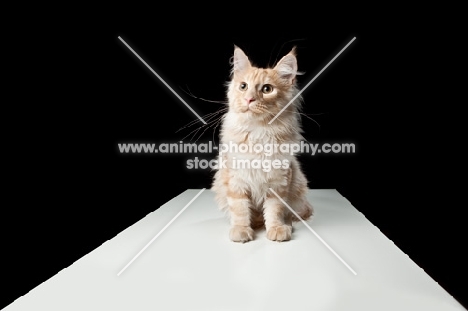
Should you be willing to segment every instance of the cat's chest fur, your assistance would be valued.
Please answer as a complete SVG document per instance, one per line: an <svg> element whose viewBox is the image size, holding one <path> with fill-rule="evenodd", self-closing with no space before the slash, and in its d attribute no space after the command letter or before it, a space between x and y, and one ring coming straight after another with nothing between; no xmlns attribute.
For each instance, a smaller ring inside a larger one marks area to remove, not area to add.
<svg viewBox="0 0 468 311"><path fill-rule="evenodd" d="M229 157L248 158L282 158L281 154L277 152L265 152L267 146L272 146L270 147L278 146L280 143L277 136L273 133L261 127L250 127L252 128L246 127L228 131L223 136L221 141L229 149L226 153Z"/></svg>
<svg viewBox="0 0 468 311"><path fill-rule="evenodd" d="M291 165L295 162L295 156L287 152L283 152L278 148L282 144L292 144L294 136L286 135L281 131L285 128L256 122L249 122L236 120L236 116L228 114L223 125L223 130L221 141L228 150L221 155L230 171L231 184L241 187L248 187L254 201L260 206L264 199L269 187L276 185L285 185L289 182L290 170ZM275 161L276 169L271 165ZM248 163L241 164L241 161L247 161Z"/></svg>

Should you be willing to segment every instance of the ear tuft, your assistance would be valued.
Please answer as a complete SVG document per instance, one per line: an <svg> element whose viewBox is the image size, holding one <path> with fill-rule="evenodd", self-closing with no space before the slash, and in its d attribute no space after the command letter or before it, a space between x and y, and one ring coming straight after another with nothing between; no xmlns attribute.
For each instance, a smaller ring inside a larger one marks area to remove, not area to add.
<svg viewBox="0 0 468 311"><path fill-rule="evenodd" d="M296 50L296 46L294 46L290 52L287 54L290 54L294 56L297 56Z"/></svg>

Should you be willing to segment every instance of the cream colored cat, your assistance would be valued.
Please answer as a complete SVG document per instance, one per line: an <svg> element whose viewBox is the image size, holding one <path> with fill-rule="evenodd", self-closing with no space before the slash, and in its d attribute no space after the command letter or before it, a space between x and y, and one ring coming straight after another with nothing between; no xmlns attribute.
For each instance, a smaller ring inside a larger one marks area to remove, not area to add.
<svg viewBox="0 0 468 311"><path fill-rule="evenodd" d="M286 241L291 239L292 227L292 220L297 220L287 207L268 189L272 188L304 220L308 219L314 211L305 196L308 190L307 181L294 154L277 150L272 155L257 151L261 148L244 152L235 149L234 145L252 145L297 144L302 140L299 117L300 97L291 104L272 123L268 124L291 100L299 92L296 86L297 62L294 49L277 63L275 67L266 69L254 67L241 49L235 46L231 78L227 93L229 109L223 118L220 134L220 142L225 146L231 146L230 150L220 153L220 164L214 178L212 189L216 194L216 200L221 209L228 212L231 221L230 240L237 242L247 242L254 238L254 229L265 225L267 238L274 241ZM270 170L266 169L267 165L258 168L258 162L270 164ZM257 165L241 165L239 160L244 160ZM276 163L274 168L270 163Z"/></svg>

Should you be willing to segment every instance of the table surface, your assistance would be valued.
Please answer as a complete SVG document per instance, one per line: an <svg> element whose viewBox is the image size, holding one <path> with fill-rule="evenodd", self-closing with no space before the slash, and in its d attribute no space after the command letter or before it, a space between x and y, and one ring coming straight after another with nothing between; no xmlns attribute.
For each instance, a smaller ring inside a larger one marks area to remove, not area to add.
<svg viewBox="0 0 468 311"><path fill-rule="evenodd" d="M56 275L7 306L4 311L46 310L50 311L139 310L256 310L357 310L361 311L410 310L438 311L465 310L461 305L375 227L341 195L335 190L309 190L308 197L315 210L315 217L306 223L358 274L353 274L302 222L295 223L291 241L281 243L267 240L264 229L257 231L255 240L244 244L231 242L228 237L229 222L226 216L217 209L212 191L207 188L155 239L157 235L202 189L191 189L182 193ZM117 275L152 239L153 241L121 274Z"/></svg>

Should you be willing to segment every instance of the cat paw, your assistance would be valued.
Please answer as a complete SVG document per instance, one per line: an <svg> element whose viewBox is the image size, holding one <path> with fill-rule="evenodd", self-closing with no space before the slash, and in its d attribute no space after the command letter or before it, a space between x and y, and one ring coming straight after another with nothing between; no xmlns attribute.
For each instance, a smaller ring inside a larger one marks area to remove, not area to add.
<svg viewBox="0 0 468 311"><path fill-rule="evenodd" d="M234 242L239 242L244 243L253 240L254 234L254 232L252 228L243 226L233 226L230 230L230 239Z"/></svg>
<svg viewBox="0 0 468 311"><path fill-rule="evenodd" d="M269 228L267 231L267 237L269 240L276 241L287 241L291 239L292 230L292 226L286 225L280 225L282 226L277 226Z"/></svg>

